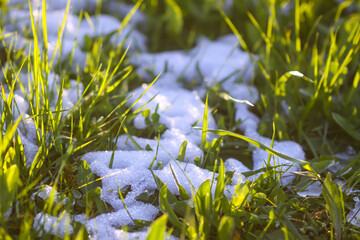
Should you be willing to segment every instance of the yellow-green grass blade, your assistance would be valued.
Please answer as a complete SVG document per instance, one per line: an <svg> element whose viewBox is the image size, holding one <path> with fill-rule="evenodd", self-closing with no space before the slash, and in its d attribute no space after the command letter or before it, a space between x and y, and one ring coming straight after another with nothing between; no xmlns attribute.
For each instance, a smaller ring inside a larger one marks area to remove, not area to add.
<svg viewBox="0 0 360 240"><path fill-rule="evenodd" d="M58 36L57 41L54 48L53 54L50 61L49 68L51 69L54 63L55 58L56 54L57 51L60 46L61 48L61 41L67 18L68 14L69 14L70 4L71 0L68 0L67 3L64 14L64 16L61 27L58 33ZM61 59L61 52L59 52L59 59Z"/></svg>
<svg viewBox="0 0 360 240"><path fill-rule="evenodd" d="M205 105L203 119L202 133L201 146L201 147L204 152L204 147L205 147L207 131L208 123L208 96L207 94Z"/></svg>
<svg viewBox="0 0 360 240"><path fill-rule="evenodd" d="M164 239L164 235L166 230L166 226L168 218L168 214L165 214L160 217L154 222L150 225L150 228L148 232L147 240L154 240L152 239L162 240Z"/></svg>
<svg viewBox="0 0 360 240"><path fill-rule="evenodd" d="M315 174L317 174L316 172L307 161L294 158L281 153L251 138L238 134L224 130L218 129L209 129L206 131L222 136L230 136L238 138L243 140L269 153L279 157L290 161L300 165L301 166L305 169Z"/></svg>

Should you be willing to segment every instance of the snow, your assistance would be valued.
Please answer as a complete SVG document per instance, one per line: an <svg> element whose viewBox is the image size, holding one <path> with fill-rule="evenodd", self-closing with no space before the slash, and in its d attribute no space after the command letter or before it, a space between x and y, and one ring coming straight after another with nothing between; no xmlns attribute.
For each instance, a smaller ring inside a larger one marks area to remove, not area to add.
<svg viewBox="0 0 360 240"><path fill-rule="evenodd" d="M69 214L65 212L65 213L60 216L61 217L55 217L45 213L39 213L35 216L33 226L36 231L39 231L39 237L40 237L45 233L56 235L61 238L62 238L66 235L65 234L69 235L69 234L73 233L73 228L71 225L71 219Z"/></svg>
<svg viewBox="0 0 360 240"><path fill-rule="evenodd" d="M346 167L349 163L350 160L356 157L356 151L350 146L348 146L345 152L338 153L333 156L338 159L338 163L333 166L332 166L328 169L333 172L337 172L342 169ZM351 167L343 174L345 174L349 171L351 171L352 167Z"/></svg>
<svg viewBox="0 0 360 240"><path fill-rule="evenodd" d="M24 148L24 152L26 161L26 165L28 169L31 165L36 155L39 150L39 148L36 144L31 141L26 137L23 135L22 135L20 131L18 131L19 137L20 135L21 142Z"/></svg>
<svg viewBox="0 0 360 240"><path fill-rule="evenodd" d="M165 109L170 106L183 117L186 113L181 106L175 107L175 104L168 100L167 96L162 95L161 91L166 92L169 96L185 91L175 83L173 86L165 84L176 82L175 76L179 77L183 77L189 81L195 78L202 77L207 86L211 86L216 83L225 80L222 84L222 87L229 92L230 96L237 99L244 99L254 103L258 98L258 93L256 89L246 84L250 80L253 67L250 63L250 57L246 54L237 48L235 40L233 36L226 36L216 41L212 42L204 38L200 40L197 46L188 53L181 51L174 51L152 54L144 53L133 59L133 62L140 67L140 73L146 73L149 69L156 74L165 71L171 74L168 79L164 78L159 80L159 84L165 87L159 87L160 94L155 97L153 104L159 103L159 109ZM271 139L260 136L257 132L257 127L259 119L256 115L250 112L249 106L242 103L236 103L236 120L241 120L240 129L244 131L245 136L252 138L268 146L271 144ZM274 141L274 149L292 157L300 159L305 159L305 154L300 145L290 141L284 141L282 142ZM281 176L282 185L286 185L292 181L295 176L289 172L293 171L297 171L300 167L286 160L276 157L275 159L277 170L285 169L289 168L287 173ZM264 167L264 160L267 161L269 154L261 149L253 148L254 170ZM185 132L189 131L181 125L189 118L182 117L179 123L173 125L166 119L160 117L160 121L168 127L172 127L176 126ZM140 104L144 104L155 95L157 88L153 87L148 94ZM235 83L238 78L243 79L243 83ZM215 126L210 124L207 128L214 128ZM195 112L185 116L194 116ZM191 109L191 105L186 105L188 109ZM269 163L274 166L274 160ZM141 121L140 128L144 127ZM198 68L200 74L196 73ZM185 96L185 92L180 95ZM201 111L197 115L201 115Z"/></svg>
<svg viewBox="0 0 360 240"><path fill-rule="evenodd" d="M3 217L8 218L11 216L13 208L11 204L9 208L3 215Z"/></svg>
<svg viewBox="0 0 360 240"><path fill-rule="evenodd" d="M132 221L125 210L114 213L104 214L94 218L95 219L87 220L85 214L77 215L73 216L73 220L77 222L84 223L90 233L90 239L98 239L100 238L104 240L121 239L146 239L148 232L147 228L137 232L129 232L116 228L116 226L127 225L132 223ZM132 215L133 219L140 219L145 220L149 218L153 212L148 212L148 209L140 206L136 206L137 212ZM165 239L177 239L170 235L165 237Z"/></svg>
<svg viewBox="0 0 360 240"><path fill-rule="evenodd" d="M116 209L122 209L123 205L117 191L118 188L122 188L126 186L131 186L131 190L125 198L125 203L129 206L139 203L135 199L138 195L145 191L151 192L157 189L152 173L148 168L155 155L153 151L115 151L113 168L109 169L109 163L111 158L112 152L103 152L87 153L82 158L87 161L92 171L97 175L104 178L102 181L102 199L108 202ZM154 174L160 178L164 183L168 185L169 190L176 194L179 193L169 164L171 164L174 172L179 182L188 192L191 196L191 185L197 189L206 179L212 179L212 172L202 169L191 163L179 162L172 159L169 155L166 159L159 155L153 166L156 167L157 163L161 161L164 167L158 170L153 170Z"/></svg>
<svg viewBox="0 0 360 240"><path fill-rule="evenodd" d="M115 228L121 226L128 225L133 223L131 219L125 209L122 210L110 213L100 215L88 221L85 216L80 216L75 218L75 222L76 221L83 223L91 234L91 239L97 239L101 237L101 239L118 239L119 237L123 237L127 235L124 231ZM154 219L158 212L158 210L154 207L149 207L153 205L140 204L128 208L129 212L130 212L133 219L151 221ZM144 236L146 232L139 232L141 233L133 234L129 233L128 237Z"/></svg>
<svg viewBox="0 0 360 240"><path fill-rule="evenodd" d="M63 196L59 196L61 195L51 186L47 185L43 185L37 187L38 190L34 193L32 194L31 199L33 202L37 196L43 199L44 200L46 200L51 197L52 199L53 197L54 202L57 203L61 202L61 203L65 204L67 200L67 197Z"/></svg>
<svg viewBox="0 0 360 240"><path fill-rule="evenodd" d="M180 130L176 129L167 130L162 134L160 138L160 142L158 152L158 159L166 159L169 157L169 153L176 159L180 150L181 145L185 140L187 143L186 151L184 159L185 162L193 162L193 160L201 155L201 149L195 144L188 140L186 136L182 134ZM137 144L144 149L149 145L153 151L153 156L155 156L155 152L158 145L158 141L153 139L139 138L135 136L133 138ZM119 136L117 147L123 150L135 151L136 149L135 145L130 141L126 135Z"/></svg>
<svg viewBox="0 0 360 240"><path fill-rule="evenodd" d="M202 126L202 119L205 107L200 98L196 93L185 89L179 88L172 89L164 86L157 86L155 83L141 98L134 107L135 111L147 103L146 108L150 109L152 115L153 114L158 105L158 113L160 116L160 123L164 124L169 129L178 129L185 134L188 135L194 132L192 125L197 122L196 126ZM144 84L141 88L135 90L129 93L129 96L133 95L126 104L129 108L146 89L149 85ZM208 128L215 128L215 121L209 112L208 119ZM161 82L168 79L160 79ZM150 98L153 100L149 102ZM174 79L169 79L171 81Z"/></svg>
<svg viewBox="0 0 360 240"><path fill-rule="evenodd" d="M219 40L221 41L212 42L205 38L201 39L196 47L188 52L180 51L173 51L158 53L141 53L132 58L132 62L139 67L139 73L143 75L144 78L151 78L147 71L151 71L157 74L161 72L171 72L177 77L185 77L186 81L191 81L194 79L203 80L206 84L210 86L220 81L225 80L232 83L240 77L248 81L254 68L250 63L250 57L238 48L238 44L234 42L232 37L228 36Z"/></svg>
<svg viewBox="0 0 360 240"><path fill-rule="evenodd" d="M317 181L316 181L307 186L303 191L299 191L298 194L303 197L309 196L312 197L319 197L322 192L321 183Z"/></svg>
<svg viewBox="0 0 360 240"><path fill-rule="evenodd" d="M232 171L234 172L232 180L231 185L235 185L245 180L246 179L242 174L243 172L247 172L251 170L250 169L246 167L243 163L233 158L230 158L226 160L225 165L226 171ZM251 177L248 179L252 180L255 179Z"/></svg>
<svg viewBox="0 0 360 240"><path fill-rule="evenodd" d="M59 53L61 50L61 61L64 61L74 49L74 55L73 62L84 68L86 60L86 55L80 48L84 46L85 36L92 38L113 34L109 41L117 46L125 40L125 46L130 46L130 51L135 51L137 50L146 51L146 37L135 29L131 23L124 27L120 34L115 33L121 28L121 21L114 17L109 15L102 14L90 17L90 19L83 18L80 23L79 17L72 13L82 10L85 6L88 8L93 5L97 1L88 1L90 5L86 5L86 1L76 1L76 4L72 4L72 8L66 17L66 22L61 40L61 49L58 48L55 57L55 63L57 62ZM13 31L20 33L16 38L17 44L17 49L25 48L25 52L29 52L29 48L32 42L22 36L31 28L30 14L28 9L14 9L7 14L6 21L6 29L7 33ZM60 29L65 15L65 11L66 1L60 1L57 3L48 5L48 10L46 15L47 23L48 45L48 60L53 56ZM41 23L42 19L42 11L34 10L33 13L35 23ZM38 34L40 44L43 42L41 31ZM8 45L14 38L6 38ZM39 45L39 50L42 51L42 47ZM80 4L80 2L85 3L85 5ZM61 9L59 6L63 6Z"/></svg>
<svg viewBox="0 0 360 240"><path fill-rule="evenodd" d="M160 211L153 205L136 200L137 196L146 191L152 194L157 188L153 173L166 184L172 193L180 194L175 179L185 188L189 196L207 179L214 179L213 173L194 164L194 159L202 156L201 143L201 132L193 127L202 127L205 105L202 99L207 88L217 84L233 98L255 102L260 98L257 89L250 85L253 69L249 55L241 50L238 41L234 35L224 36L214 41L204 38L199 39L195 47L187 51L180 50L155 53L146 53L146 36L135 29L146 23L146 16L140 11L136 12L129 25L124 27L122 32L118 33L122 23L118 17L124 17L133 6L112 1L104 6L111 15L103 14L80 20L76 14L83 9L94 11L97 0L72 1L71 9L65 26L61 51L61 61L65 60L74 49L74 65L85 66L86 54L82 50L86 38L109 37L111 43L117 45L125 41L125 46L131 45L130 62L137 66L137 73L149 82L153 77L161 73L159 79L148 91L144 93L149 84L144 84L127 95L132 96L126 104L134 110L149 109L150 115L156 112L160 117L158 122L166 127L159 140L133 137L134 141L143 149L149 144L151 151L138 150L126 134L119 136L116 150L108 151L90 152L82 156L81 160L87 161L92 172L102 178L101 198L115 208L114 212L100 215L88 220L85 215L77 215L72 220L66 212L60 217L51 216L41 212L35 217L34 228L60 237L73 232L72 222L77 221L83 223L91 234L90 238L116 239L124 237L144 239L147 233L146 229L136 233L128 233L116 228L133 223L119 196L118 190L129 185L130 189L124 200L132 219L140 219L153 222ZM23 114L23 120L19 126L18 133L23 144L27 167L31 165L38 151L37 140L37 132L34 121L29 115L29 106L27 102L29 91L27 72L22 72L19 79L24 86L26 92L16 91L15 98L18 107L14 111L15 118ZM235 103L235 118L240 121L239 129L243 131L245 136L252 138L268 146L272 145L271 140L258 134L257 127L260 120L251 110L249 104ZM67 0L59 0L47 2L48 57L53 55ZM32 41L23 36L25 30L31 27L29 10L12 9L6 17L6 32L18 31L17 42L17 49L24 47L27 52ZM235 185L246 180L255 180L258 175L246 178L241 174L251 170L235 159L227 159L225 163L226 171L234 171L232 182L226 188L230 191L227 195L231 197ZM77 104L84 90L83 84L74 80L70 80L70 88L64 90L62 98L63 108L69 110ZM307 159L301 145L291 141L274 141L274 149L282 153L298 159ZM299 166L275 156L269 163L278 169L289 169L281 177L281 184L285 186L291 182L296 176L290 172L299 170ZM48 78L48 87L52 97L50 106L54 109L58 96L58 92L62 78L51 72ZM264 167L270 154L252 146L254 170ZM196 81L201 86L195 92L184 88L179 79L184 79L189 82ZM302 192L302 196L317 196L319 187L316 182ZM140 113L134 120L135 128L146 129L145 119ZM187 145L184 162L177 161L181 144L186 141ZM41 11L36 10L41 6L41 0L33 1L36 21L41 22ZM43 190L37 193L39 197L48 198L53 188L46 186ZM208 128L213 129L217 128L213 115L209 110L208 119ZM228 0L223 8L230 9L232 1ZM360 201L358 201L353 213L347 216L355 216L355 209L360 208ZM21 1L11 0L10 4L24 3ZM208 134L208 140L214 139L214 135ZM292 72L293 75L302 76L300 72ZM15 39L5 38L8 44ZM59 51L54 58L57 63ZM143 92L141 99L133 106ZM61 117L67 117L67 110ZM113 159L112 168L108 167ZM152 170L148 169L153 161ZM285 109L287 103L282 103Z"/></svg>
<svg viewBox="0 0 360 240"><path fill-rule="evenodd" d="M360 225L360 202L359 197L354 197L355 204L354 208L350 211L346 217L347 221L351 223L353 225L359 227Z"/></svg>

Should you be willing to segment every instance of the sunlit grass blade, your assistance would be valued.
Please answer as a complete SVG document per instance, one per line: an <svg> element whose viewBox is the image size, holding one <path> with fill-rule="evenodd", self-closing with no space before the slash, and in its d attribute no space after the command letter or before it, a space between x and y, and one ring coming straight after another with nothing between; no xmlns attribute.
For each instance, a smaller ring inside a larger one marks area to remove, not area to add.
<svg viewBox="0 0 360 240"><path fill-rule="evenodd" d="M227 131L218 129L209 129L206 131L222 136L230 136L238 138L243 140L269 153L282 158L290 161L300 165L301 166L305 169L312 172L312 173L316 174L315 170L312 168L310 164L306 161L294 158L281 153L257 141L248 137L242 135Z"/></svg>
<svg viewBox="0 0 360 240"><path fill-rule="evenodd" d="M168 215L166 214L164 214L154 222L151 224L148 235L146 239L149 240L156 239L163 240L164 238L165 233L166 229L166 224L168 219Z"/></svg>
<svg viewBox="0 0 360 240"><path fill-rule="evenodd" d="M119 197L121 200L128 215L130 219L134 222L134 220L130 213L126 204L124 200L123 196L119 187L119 185L117 191L118 191Z"/></svg>
<svg viewBox="0 0 360 240"><path fill-rule="evenodd" d="M174 178L176 184L179 191L180 195L183 201L184 200L189 200L190 198L188 194L184 188L180 183L175 173L171 164L169 162L170 169Z"/></svg>
<svg viewBox="0 0 360 240"><path fill-rule="evenodd" d="M265 44L269 44L271 43L270 40L266 34L265 34L260 25L253 15L249 12L247 12L247 14L249 18L256 28L257 28L259 33L260 33L261 38L267 43Z"/></svg>
<svg viewBox="0 0 360 240"><path fill-rule="evenodd" d="M10 207L16 195L17 189L19 185L20 176L20 172L18 166L14 164L9 167L6 171L2 172L1 170L0 175L0 185L2 190L2 194L0 196L0 216L4 215Z"/></svg>
<svg viewBox="0 0 360 240"><path fill-rule="evenodd" d="M15 32L11 32L7 33L3 34L5 33L1 33L0 37L0 41L4 39L13 35L14 33Z"/></svg>
<svg viewBox="0 0 360 240"><path fill-rule="evenodd" d="M134 102L122 115L122 117L127 115L136 104L145 94L152 86L157 80L160 77L161 73L147 86L147 87L141 94Z"/></svg>
<svg viewBox="0 0 360 240"><path fill-rule="evenodd" d="M205 145L206 141L207 130L208 124L208 95L207 95L205 103L205 105L203 117L202 135L201 142L201 148L204 150Z"/></svg>
<svg viewBox="0 0 360 240"><path fill-rule="evenodd" d="M21 120L21 117L19 117L16 122L12 125L11 126L7 126L7 128L4 137L1 133L0 138L0 173L4 172L3 171L3 167L2 169L3 163L2 154L4 154L6 150L9 146L12 141L14 135L19 124Z"/></svg>
<svg viewBox="0 0 360 240"><path fill-rule="evenodd" d="M48 41L47 26L46 9L46 1L44 0L42 2L42 20L43 38L44 47L43 56L43 61L45 73L47 74L49 73L48 58Z"/></svg>
<svg viewBox="0 0 360 240"><path fill-rule="evenodd" d="M159 199L159 203L161 211L169 216L169 221L176 227L181 229L182 228L182 224L179 219L174 212L171 206L168 201L167 195L168 191L167 186L165 183L160 190Z"/></svg>
<svg viewBox="0 0 360 240"><path fill-rule="evenodd" d="M122 128L123 124L126 119L126 117L123 118L125 119L123 119L117 132L117 136L115 142L115 146L117 146L118 138L119 135ZM112 168L114 159L115 152L115 148L112 153L111 158L109 164L109 168Z"/></svg>
<svg viewBox="0 0 360 240"><path fill-rule="evenodd" d="M205 223L205 220L211 222L211 219L213 215L212 198L211 193L211 189L210 180L207 180L201 184L196 193L194 200L194 206L197 219L201 222L203 223L199 225L199 233L203 235L204 239L208 239L210 231L210 225Z"/></svg>
<svg viewBox="0 0 360 240"><path fill-rule="evenodd" d="M187 145L187 141L185 141L181 144L180 151L179 149L178 161L183 162L184 162L186 150Z"/></svg>
<svg viewBox="0 0 360 240"><path fill-rule="evenodd" d="M122 21L120 28L118 30L118 34L121 33L122 30L126 27L133 16L140 7L143 1L144 0L138 0L136 3L125 17Z"/></svg>
<svg viewBox="0 0 360 240"><path fill-rule="evenodd" d="M263 66L260 61L256 59L248 47L244 39L234 25L230 19L224 12L223 10L219 8L218 10L226 22L229 27L235 35L239 41L241 45L242 48L248 53L252 60L252 62L256 62L257 63L265 78L270 82L270 76L269 74Z"/></svg>
<svg viewBox="0 0 360 240"><path fill-rule="evenodd" d="M58 33L58 37L54 48L53 54L51 57L50 64L49 62L49 67L51 70L54 63L55 57L58 50L61 46L61 41L65 27L66 23L70 8L70 4L71 0L68 0L67 3L64 14L64 18L63 18L61 26ZM59 59L61 59L61 52L59 52Z"/></svg>

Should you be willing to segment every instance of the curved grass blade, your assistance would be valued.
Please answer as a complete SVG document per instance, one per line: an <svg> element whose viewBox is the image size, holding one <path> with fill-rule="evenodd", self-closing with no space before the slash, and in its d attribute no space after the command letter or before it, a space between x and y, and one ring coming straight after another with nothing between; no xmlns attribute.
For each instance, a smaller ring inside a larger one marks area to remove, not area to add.
<svg viewBox="0 0 360 240"><path fill-rule="evenodd" d="M254 105L250 102L248 100L244 100L236 99L232 97L228 94L224 92L222 93L220 93L220 98L221 96L224 100L228 100L229 102L229 100L236 103L243 103L248 105L252 107L254 107Z"/></svg>
<svg viewBox="0 0 360 240"><path fill-rule="evenodd" d="M209 129L206 131L222 136L230 136L238 138L243 140L267 152L279 157L295 163L300 165L301 166L305 169L317 175L316 171L315 171L307 161L294 158L281 153L257 141L251 138L238 134L224 130L218 129Z"/></svg>

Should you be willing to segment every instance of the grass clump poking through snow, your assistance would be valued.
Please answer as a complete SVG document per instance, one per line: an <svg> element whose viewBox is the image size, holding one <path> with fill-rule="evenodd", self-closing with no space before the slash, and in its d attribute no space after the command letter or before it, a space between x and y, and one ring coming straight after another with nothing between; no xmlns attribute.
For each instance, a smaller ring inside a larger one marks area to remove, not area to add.
<svg viewBox="0 0 360 240"><path fill-rule="evenodd" d="M360 1L310 0L283 0L279 1L249 0L198 1L192 0L127 1L97 0L75 1L9 1L0 1L0 62L1 70L0 109L0 239L20 238L150 239L356 239L360 236L359 163L360 137L359 129L360 31Z"/></svg>

